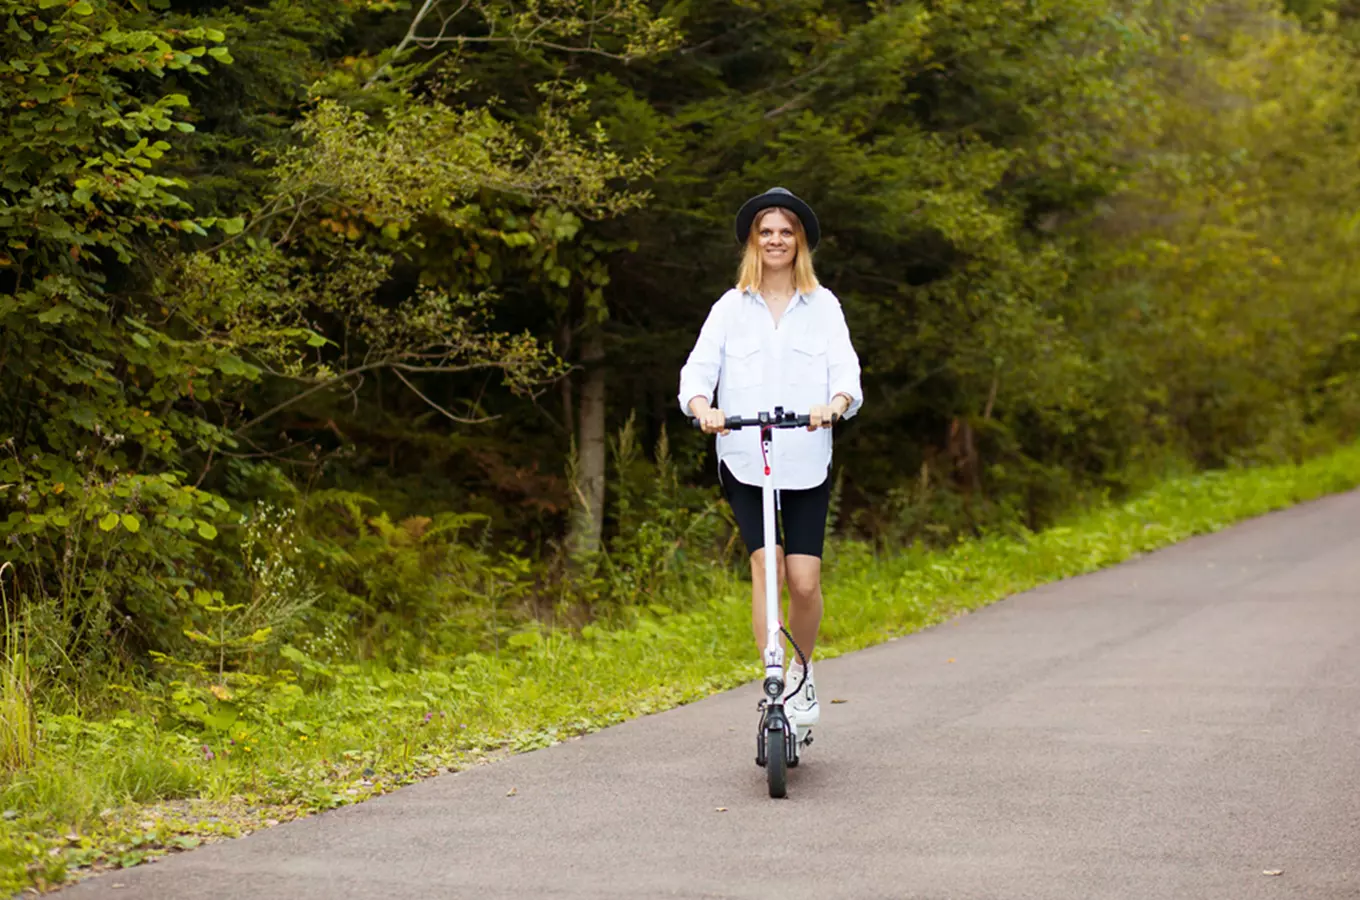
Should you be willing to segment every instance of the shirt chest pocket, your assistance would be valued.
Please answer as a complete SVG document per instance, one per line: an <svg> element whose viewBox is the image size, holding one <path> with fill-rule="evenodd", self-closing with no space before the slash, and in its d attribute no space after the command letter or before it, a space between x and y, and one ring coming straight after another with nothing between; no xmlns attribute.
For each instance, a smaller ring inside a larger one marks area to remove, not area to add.
<svg viewBox="0 0 1360 900"><path fill-rule="evenodd" d="M723 365L720 377L725 380L729 388L745 388L761 386L764 379L764 356L759 339L744 336L730 339L725 343Z"/></svg>
<svg viewBox="0 0 1360 900"><path fill-rule="evenodd" d="M791 339L788 357L788 377L792 383L800 385L816 385L825 386L829 384L829 371L828 340L826 336L811 332L804 332Z"/></svg>

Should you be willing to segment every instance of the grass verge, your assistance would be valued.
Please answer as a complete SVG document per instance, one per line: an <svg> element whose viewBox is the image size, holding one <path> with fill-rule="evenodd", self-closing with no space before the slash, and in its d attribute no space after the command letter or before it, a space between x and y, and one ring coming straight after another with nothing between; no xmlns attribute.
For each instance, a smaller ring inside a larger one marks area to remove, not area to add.
<svg viewBox="0 0 1360 900"><path fill-rule="evenodd" d="M581 635L528 633L498 654L462 656L446 669L399 673L374 667L328 666L301 657L292 670L215 692L210 710L183 682L167 683L160 695L126 687L127 709L97 721L40 713L41 736L35 758L0 782L0 894L53 887L94 871L135 865L158 856L366 798L427 777L509 753L533 749L744 683L754 675L745 582L717 571L705 582L687 589L709 599L670 598L674 613L663 596L620 629L586 628ZM973 539L939 552L914 549L879 557L860 544L836 542L829 555L825 584L829 612L819 647L828 658L916 630L1041 584L1095 570L1250 517L1360 485L1359 444L1297 466L1225 471L1172 479L1128 502L1091 510L1041 534ZM195 711L208 728L190 729L172 711Z"/></svg>

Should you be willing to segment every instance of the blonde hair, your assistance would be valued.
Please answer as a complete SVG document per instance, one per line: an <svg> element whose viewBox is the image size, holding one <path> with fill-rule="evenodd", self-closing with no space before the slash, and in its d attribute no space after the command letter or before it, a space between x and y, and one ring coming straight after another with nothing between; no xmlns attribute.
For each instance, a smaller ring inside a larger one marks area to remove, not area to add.
<svg viewBox="0 0 1360 900"><path fill-rule="evenodd" d="M770 207L758 212L752 223L739 268L736 286L738 290L758 290L763 277L763 266L759 243L759 225L766 216L773 212L782 212L792 224L795 235L796 249L793 267L793 279L795 290L807 295L819 286L812 262L812 255L802 223L796 214L783 207Z"/></svg>

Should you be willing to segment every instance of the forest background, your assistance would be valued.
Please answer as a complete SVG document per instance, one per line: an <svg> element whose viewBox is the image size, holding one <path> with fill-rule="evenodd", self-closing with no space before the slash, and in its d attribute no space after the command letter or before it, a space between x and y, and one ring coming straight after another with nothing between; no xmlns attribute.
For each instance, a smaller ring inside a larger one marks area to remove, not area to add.
<svg viewBox="0 0 1360 900"><path fill-rule="evenodd" d="M865 561L987 537L1022 537L1173 475L1309 459L1351 441L1360 421L1360 115L1356 6L1351 0L927 0L920 2L825 0L279 0L269 3L72 0L0 0L0 438L5 816L17 824L0 849L33 885L107 854L107 835L50 861L38 812L92 832L104 802L211 795L209 775L179 771L280 726L295 749L321 726L295 710L319 689L365 678L450 677L450 686L486 660L701 609L745 565L714 484L710 443L689 429L675 399L678 371L710 306L735 278L732 214L745 198L778 183L808 199L824 222L817 272L841 299L864 368L865 410L838 429L833 554ZM148 758L87 797L71 785L73 757L42 787L39 762L135 732Z"/></svg>

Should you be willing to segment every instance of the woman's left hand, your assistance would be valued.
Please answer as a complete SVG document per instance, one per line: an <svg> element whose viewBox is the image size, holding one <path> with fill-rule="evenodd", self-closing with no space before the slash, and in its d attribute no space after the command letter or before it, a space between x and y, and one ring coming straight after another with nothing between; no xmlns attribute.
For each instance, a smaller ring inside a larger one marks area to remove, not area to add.
<svg viewBox="0 0 1360 900"><path fill-rule="evenodd" d="M839 414L833 405L813 405L809 411L809 420L808 431L812 432L820 428L830 428L835 422Z"/></svg>

